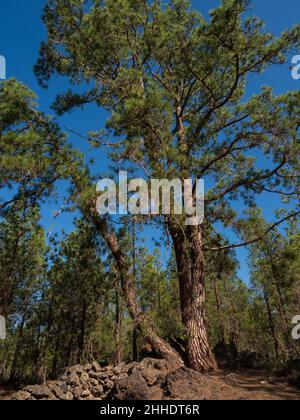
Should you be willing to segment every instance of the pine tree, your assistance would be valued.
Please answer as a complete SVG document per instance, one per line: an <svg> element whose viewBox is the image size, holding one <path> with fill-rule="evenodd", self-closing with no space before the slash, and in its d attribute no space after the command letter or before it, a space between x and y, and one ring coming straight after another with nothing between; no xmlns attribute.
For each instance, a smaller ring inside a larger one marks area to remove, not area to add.
<svg viewBox="0 0 300 420"><path fill-rule="evenodd" d="M276 357L277 361L282 357L286 358L291 357L297 357L299 353L299 349L296 342L292 338L290 329L291 321L297 312L298 301L297 296L299 270L298 263L299 240L297 232L295 235L295 224L292 223L287 230L287 234L285 237L277 230L265 236L258 246L252 248L251 253L252 280L254 287L264 303L266 309L268 322L268 330L267 334L272 336L273 346L274 349L272 353ZM264 221L260 223L264 226Z"/></svg>
<svg viewBox="0 0 300 420"><path fill-rule="evenodd" d="M29 210L18 209L15 203L13 210L0 224L0 268L0 299L1 311L7 319L8 329L8 340L1 345L1 376L15 381L24 375L23 364L28 348L28 344L25 331L26 325L31 318L35 305L45 269L45 234L39 223L40 217L39 210L35 207Z"/></svg>
<svg viewBox="0 0 300 420"><path fill-rule="evenodd" d="M289 196L291 200L299 194L299 143L298 138L299 116L299 92L290 92L277 97L268 86L245 102L246 85L249 74L262 72L271 65L286 63L288 51L299 44L299 26L285 32L278 39L263 29L263 23L255 17L245 17L249 2L245 0L223 0L221 6L211 12L211 18L207 22L198 12L191 10L187 0L171 0L165 6L160 0L153 2L123 0L98 2L50 0L45 9L44 20L48 34L48 41L41 46L41 55L35 71L44 86L54 72L67 77L73 83L92 86L80 94L70 90L57 98L56 107L59 114L93 101L110 112L105 135L116 138L120 146L113 156L137 163L153 178L166 179L204 178L213 182L206 195L206 217L204 226L185 226L185 219L172 215L164 219L173 240L178 270L182 315L187 337L186 351L189 366L197 370L207 370L216 366L209 344L204 319L205 289L205 248L213 248L204 236L205 227L220 221L235 228L245 237L245 245L261 239L245 236L237 212L238 199L242 199L247 207L253 205L256 195L266 192ZM162 356L177 356L152 333L148 332L148 337ZM120 261L120 249L101 224L102 233L110 243L111 250L119 262L119 269L125 273L125 266ZM269 166L262 169L254 156L258 153L268 158ZM139 320L139 309L128 299L133 319ZM127 279L124 283L127 295L134 295ZM298 208L285 216L285 221L299 214ZM101 144L104 135L93 135L93 140ZM233 245L225 244L225 249Z"/></svg>

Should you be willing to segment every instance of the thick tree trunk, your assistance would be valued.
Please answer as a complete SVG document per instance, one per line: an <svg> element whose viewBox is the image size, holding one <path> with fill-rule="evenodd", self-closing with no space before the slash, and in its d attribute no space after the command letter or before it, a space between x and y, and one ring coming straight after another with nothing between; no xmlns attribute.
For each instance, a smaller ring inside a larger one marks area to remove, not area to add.
<svg viewBox="0 0 300 420"><path fill-rule="evenodd" d="M179 228L172 225L170 229L173 240L175 251L179 277L182 318L186 333L186 350L189 367L198 371L207 371L216 369L217 365L213 354L209 346L208 337L205 325L204 308L205 298L204 275L204 259L202 237L202 232L200 227L196 226L191 227L184 232Z"/></svg>

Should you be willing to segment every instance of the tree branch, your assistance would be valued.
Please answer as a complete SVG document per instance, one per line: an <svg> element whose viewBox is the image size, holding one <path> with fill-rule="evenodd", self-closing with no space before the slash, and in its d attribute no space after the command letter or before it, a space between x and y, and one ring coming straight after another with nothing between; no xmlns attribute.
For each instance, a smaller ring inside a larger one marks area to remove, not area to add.
<svg viewBox="0 0 300 420"><path fill-rule="evenodd" d="M206 251L207 250L214 251L214 252L219 251L232 249L236 249L242 247L251 245L263 240L266 235L285 222L300 215L300 211L291 214L278 221L275 223L270 227L260 236L259 236L252 240L243 243L237 244L232 244L226 245L219 247L213 247L213 248L205 246Z"/></svg>

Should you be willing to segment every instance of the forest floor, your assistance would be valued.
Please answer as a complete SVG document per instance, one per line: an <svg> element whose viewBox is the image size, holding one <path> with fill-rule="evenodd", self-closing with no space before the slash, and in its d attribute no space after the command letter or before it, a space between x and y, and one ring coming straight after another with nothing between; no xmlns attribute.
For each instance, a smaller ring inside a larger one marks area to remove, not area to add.
<svg viewBox="0 0 300 420"><path fill-rule="evenodd" d="M287 378L270 378L266 372L249 370L245 371L231 371L220 370L212 374L204 375L186 368L181 369L170 372L163 363L152 359L146 359L142 362L118 367L100 368L97 364L84 366L78 365L69 369L59 381L47 383L47 386L36 385L32 387L28 387L12 398L17 399L96 399L103 400L107 399L126 400L211 400L300 400L300 390L290 385ZM15 392L10 388L0 387L0 400L10 400ZM97 382L95 388L90 384ZM102 383L99 390L97 383ZM88 389L83 395L83 389Z"/></svg>
<svg viewBox="0 0 300 420"><path fill-rule="evenodd" d="M258 371L250 370L248 371L237 371L231 372L225 371L221 371L211 375L216 381L230 386L229 388L225 387L223 394L222 392L218 394L219 399L231 400L238 400L242 399L251 400L300 400L300 390L289 384L287 378L271 378L263 371Z"/></svg>
<svg viewBox="0 0 300 420"><path fill-rule="evenodd" d="M1 385L0 386L0 400L10 400L12 395L16 392L16 390L11 388L12 387L5 387Z"/></svg>

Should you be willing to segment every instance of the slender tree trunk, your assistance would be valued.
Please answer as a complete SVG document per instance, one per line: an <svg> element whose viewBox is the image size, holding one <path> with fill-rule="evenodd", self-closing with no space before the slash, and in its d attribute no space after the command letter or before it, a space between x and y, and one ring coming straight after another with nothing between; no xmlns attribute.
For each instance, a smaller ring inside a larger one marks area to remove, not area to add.
<svg viewBox="0 0 300 420"><path fill-rule="evenodd" d="M82 309L81 319L80 332L78 341L78 345L77 362L79 364L82 362L84 353L85 343L85 331L87 312L87 304L85 296L83 296Z"/></svg>
<svg viewBox="0 0 300 420"><path fill-rule="evenodd" d="M236 354L239 347L239 341L240 331L238 320L238 315L236 309L236 304L233 297L233 291L230 282L229 283L227 278L224 282L224 287L226 295L228 296L229 302L229 343Z"/></svg>
<svg viewBox="0 0 300 420"><path fill-rule="evenodd" d="M108 227L105 217L100 217L97 212L95 199L87 200L85 196L86 192L90 193L90 187L89 182L85 183L80 180L80 176L76 171L72 175L73 182L77 189L79 194L79 205L84 215L93 222L98 232L106 243L115 261L119 272L121 285L129 313L133 321L134 325L140 332L143 337L151 346L158 356L169 361L175 367L180 367L184 366L184 362L175 349L169 344L158 336L150 325L141 308L137 300L135 289L127 259L120 248L116 234Z"/></svg>
<svg viewBox="0 0 300 420"><path fill-rule="evenodd" d="M10 263L8 273L6 273L6 281L5 288L1 291L0 302L0 315L6 318L9 314L10 307L14 299L13 293L14 279L16 259L17 259L19 243L23 233L22 229L20 229L15 240L10 259Z"/></svg>
<svg viewBox="0 0 300 420"><path fill-rule="evenodd" d="M138 347L138 331L136 327L134 327L132 333L132 353L133 361L137 361L139 360Z"/></svg>
<svg viewBox="0 0 300 420"><path fill-rule="evenodd" d="M300 295L298 291L296 290L295 294L298 302L298 307L300 311Z"/></svg>
<svg viewBox="0 0 300 420"><path fill-rule="evenodd" d="M115 318L115 330L114 334L115 342L115 364L119 365L122 361L122 347L121 340L122 318L122 312L120 295L120 291L119 278L117 273L115 271L115 305L116 309Z"/></svg>
<svg viewBox="0 0 300 420"><path fill-rule="evenodd" d="M61 338L59 332L59 331L61 327L61 322L59 322L58 326L58 330L56 335L55 344L53 350L53 358L52 362L51 375L55 376L57 374L59 358L59 350L61 342ZM63 359L63 356L60 357Z"/></svg>
<svg viewBox="0 0 300 420"><path fill-rule="evenodd" d="M288 350L298 356L299 352L293 341L291 337L290 329L290 325L288 319L285 308L285 301L278 276L272 253L267 242L265 240L264 244L265 243L267 254L270 264L273 279L275 283L275 286L277 293L279 301L278 302L279 312L282 320L285 339Z"/></svg>
<svg viewBox="0 0 300 420"><path fill-rule="evenodd" d="M268 316L270 330L273 338L274 345L274 349L277 360L279 356L279 346L276 334L274 321L273 319L272 312L269 299L268 291L265 283L263 283L263 287L264 299L266 304Z"/></svg>
<svg viewBox="0 0 300 420"><path fill-rule="evenodd" d="M173 224L170 229L174 245L179 276L180 292L182 319L186 333L186 351L188 363L190 367L198 371L204 371L213 370L217 367L215 359L209 345L207 331L205 325L204 309L205 299L204 274L204 260L202 236L202 232L200 226L195 226L191 227L184 232Z"/></svg>
<svg viewBox="0 0 300 420"><path fill-rule="evenodd" d="M133 218L132 225L132 263L133 283L133 288L136 289L136 242L135 225L135 221ZM138 333L137 328L134 324L133 326L132 337L132 347L133 361L138 361L138 345L137 341L138 339Z"/></svg>
<svg viewBox="0 0 300 420"><path fill-rule="evenodd" d="M17 370L18 364L18 358L22 342L24 329L25 321L25 311L22 317L21 323L18 329L18 335L17 342L14 354L11 370L10 377L11 382L16 380L18 375L17 374L18 368Z"/></svg>
<svg viewBox="0 0 300 420"><path fill-rule="evenodd" d="M216 278L213 275L213 287L216 301L216 305L217 309L219 324L220 340L224 345L225 343L225 330L222 317L221 308L221 301L219 293L218 283ZM220 280L220 272L218 275L218 280Z"/></svg>
<svg viewBox="0 0 300 420"><path fill-rule="evenodd" d="M93 221L97 229L105 241L113 256L116 262L119 272L122 289L127 302L127 307L135 327L139 330L144 338L151 346L158 356L169 361L174 367L181 367L185 364L179 354L164 340L158 336L148 322L137 300L136 293L129 266L126 258L121 250L116 236L113 232L109 230L105 220L100 218L96 213L95 215L96 206L95 209L91 207L89 214L93 216Z"/></svg>

